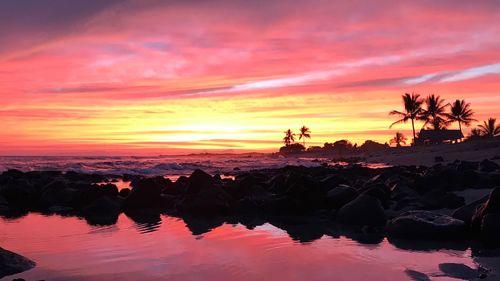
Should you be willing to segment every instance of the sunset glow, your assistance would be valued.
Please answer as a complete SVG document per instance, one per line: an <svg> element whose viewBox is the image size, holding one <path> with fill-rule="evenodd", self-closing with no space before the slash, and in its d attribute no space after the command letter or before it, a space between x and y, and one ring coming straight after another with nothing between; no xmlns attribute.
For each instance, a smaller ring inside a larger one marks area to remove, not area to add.
<svg viewBox="0 0 500 281"><path fill-rule="evenodd" d="M277 151L286 128L297 131L303 124L311 128L312 138L307 145L317 145L345 138L360 144L367 139L386 143L398 130L410 136L412 127L408 124L388 128L395 118L388 116L389 110L402 110L401 93L439 94L449 102L459 98L470 102L478 120L500 116L500 1L379 1L375 2L293 1L141 1L137 0L79 1L52 0L52 5L31 0L22 2L8 1L0 2L0 114L2 127L0 155L163 154L212 151Z"/></svg>

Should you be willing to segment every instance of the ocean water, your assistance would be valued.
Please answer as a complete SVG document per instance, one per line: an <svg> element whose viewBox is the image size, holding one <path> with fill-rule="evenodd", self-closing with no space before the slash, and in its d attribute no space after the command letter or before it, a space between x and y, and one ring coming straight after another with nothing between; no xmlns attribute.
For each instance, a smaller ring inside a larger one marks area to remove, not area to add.
<svg viewBox="0 0 500 281"><path fill-rule="evenodd" d="M0 172L10 169L18 169L23 171L46 170L74 171L84 173L114 174L119 175L126 174L158 176L172 176L187 175L196 169L201 169L211 174L233 174L236 170L241 171L264 168L277 168L289 165L317 166L330 161L327 159L289 158L270 154L256 154L250 154L190 155L166 156L97 156L93 157L45 156L34 157L32 156L25 156L21 157L15 156L0 156Z"/></svg>
<svg viewBox="0 0 500 281"><path fill-rule="evenodd" d="M116 224L104 226L88 224L83 218L32 213L16 218L0 218L0 246L25 256L35 261L38 266L28 271L0 279L9 281L19 277L28 280L75 281L154 280L312 280L371 280L375 281L426 280L460 280L444 274L440 269L442 264L455 264L473 269L477 268L470 249L463 245L447 245L443 247L395 242L381 237L366 237L350 233L337 226L314 223L309 219L291 218L268 218L264 221L258 218L247 218L238 220L218 218L209 219L189 218L182 219L163 215L144 218L120 215ZM36 170L70 170L84 173L161 175L171 177L190 174L196 168L202 169L212 174L230 175L239 170L280 167L287 165L317 166L325 163L334 164L327 159L286 158L260 154L242 155L206 155L139 157L0 157L0 171L14 168L25 171ZM374 167L382 167L377 164L370 164ZM425 276L431 279L417 279Z"/></svg>
<svg viewBox="0 0 500 281"><path fill-rule="evenodd" d="M93 226L76 217L47 216L39 214L30 214L13 220L0 218L0 246L26 256L37 262L37 266L31 270L1 279L8 280L19 278L30 280L71 281L98 280L108 281L121 280L129 281L144 280L286 280L296 281L345 280L395 281L414 280L461 280L446 275L439 269L445 264L452 264L477 269L469 248L451 247L447 249L435 249L423 247L410 248L406 245L393 244L386 239L363 239L357 236L345 235L333 225L324 226L297 222L261 222L249 228L239 223L228 223L190 219L184 220L163 215L145 220L140 220L121 214L116 224L108 226ZM418 279L426 275L430 279Z"/></svg>

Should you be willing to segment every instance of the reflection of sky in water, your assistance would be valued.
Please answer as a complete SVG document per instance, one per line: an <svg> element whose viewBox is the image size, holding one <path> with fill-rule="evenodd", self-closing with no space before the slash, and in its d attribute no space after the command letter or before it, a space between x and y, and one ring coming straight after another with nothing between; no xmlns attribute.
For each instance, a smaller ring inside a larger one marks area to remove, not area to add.
<svg viewBox="0 0 500 281"><path fill-rule="evenodd" d="M0 219L0 242L5 248L24 255L36 261L39 266L27 272L4 278L9 281L18 276L30 280L201 280L334 280L403 280L411 280L404 270L413 270L433 276L431 280L454 280L443 276L438 267L439 263L460 263L475 268L469 249L460 247L455 250L405 250L397 247L385 239L372 244L362 244L351 239L333 226L327 226L327 231L338 234L338 238L322 235L306 243L300 243L289 236L305 235L317 226L304 224L290 224L278 221L266 223L249 230L242 224L226 224L221 221L184 220L166 216L134 220L122 214L114 226L90 226L84 220L73 217L47 216L30 214L22 218L13 220ZM199 235L192 235L194 230L205 232ZM271 224L278 224L283 230Z"/></svg>

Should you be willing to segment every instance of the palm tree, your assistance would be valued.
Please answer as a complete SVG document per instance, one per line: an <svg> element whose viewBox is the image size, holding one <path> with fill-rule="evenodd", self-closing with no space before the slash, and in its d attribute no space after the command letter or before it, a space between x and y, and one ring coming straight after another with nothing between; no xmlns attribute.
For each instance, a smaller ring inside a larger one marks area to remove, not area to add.
<svg viewBox="0 0 500 281"><path fill-rule="evenodd" d="M426 108L422 112L421 118L425 121L423 126L430 124L434 130L439 130L445 128L448 124L446 117L447 117L446 112L445 113L447 104L444 104L445 101L438 96L433 94L428 96L425 101Z"/></svg>
<svg viewBox="0 0 500 281"><path fill-rule="evenodd" d="M402 97L405 110L405 112L402 112L394 110L389 113L391 115L397 115L401 117L401 119L391 124L389 128L390 128L396 124L405 123L409 120L411 120L413 133L413 143L415 140L416 136L414 123L415 119L419 119L419 117L422 111L421 104L422 106L423 101L418 94L413 93L410 95L409 93L405 93Z"/></svg>
<svg viewBox="0 0 500 281"><path fill-rule="evenodd" d="M486 137L494 137L498 135L500 135L500 124L496 124L496 118L490 118L486 121L483 121L483 124L479 125L478 128L482 135Z"/></svg>
<svg viewBox="0 0 500 281"><path fill-rule="evenodd" d="M397 132L394 138L393 138L388 142L391 144L396 144L397 147L401 147L401 143L406 144L407 139L402 133L398 132Z"/></svg>
<svg viewBox="0 0 500 281"><path fill-rule="evenodd" d="M303 141L303 145L305 148L305 139L308 138L310 139L311 137L311 132L309 128L304 125L300 129L299 140L302 139Z"/></svg>
<svg viewBox="0 0 500 281"><path fill-rule="evenodd" d="M450 122L458 122L459 128L462 133L462 129L461 124L463 124L466 126L470 126L470 124L474 121L478 121L474 119L473 120L472 115L474 115L474 113L470 108L470 103L466 103L465 100L459 100L457 99L452 105L451 103L450 112L447 116Z"/></svg>
<svg viewBox="0 0 500 281"><path fill-rule="evenodd" d="M283 140L286 146L291 145L289 144L292 144L290 143L295 141L295 137L294 139L295 134L289 129L283 133L285 133L285 138L284 136Z"/></svg>
<svg viewBox="0 0 500 281"><path fill-rule="evenodd" d="M473 128L470 132L470 133L467 138L470 139L478 139L482 137L483 136L481 130L477 128Z"/></svg>

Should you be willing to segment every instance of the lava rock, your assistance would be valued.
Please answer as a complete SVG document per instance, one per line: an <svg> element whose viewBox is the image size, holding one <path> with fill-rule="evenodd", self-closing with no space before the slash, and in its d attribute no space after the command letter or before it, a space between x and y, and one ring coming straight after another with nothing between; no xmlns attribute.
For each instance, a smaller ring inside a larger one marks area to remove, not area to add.
<svg viewBox="0 0 500 281"><path fill-rule="evenodd" d="M490 160L486 159L482 161L481 161L479 165L480 171L485 172L492 172L500 169L500 165Z"/></svg>
<svg viewBox="0 0 500 281"><path fill-rule="evenodd" d="M463 236L465 229L465 223L462 221L446 215L420 210L418 211L409 211L389 221L387 227L388 236L397 238L416 239L430 240L441 239L452 240Z"/></svg>
<svg viewBox="0 0 500 281"><path fill-rule="evenodd" d="M4 249L0 247L0 278L10 275L19 273L30 269L35 266L35 262L32 261L22 256Z"/></svg>
<svg viewBox="0 0 500 281"><path fill-rule="evenodd" d="M349 186L345 185L340 185L336 187L327 192L326 199L328 207L329 207L333 209L338 209L355 199L358 195L358 194L357 190Z"/></svg>
<svg viewBox="0 0 500 281"><path fill-rule="evenodd" d="M367 194L361 194L355 199L349 203L340 208L336 215L336 220L342 224L351 225L383 226L386 222L386 216L380 200L374 197Z"/></svg>
<svg viewBox="0 0 500 281"><path fill-rule="evenodd" d="M500 245L500 213L494 213L490 214L486 214L482 220L481 229L481 239L486 243L489 245L496 246Z"/></svg>

